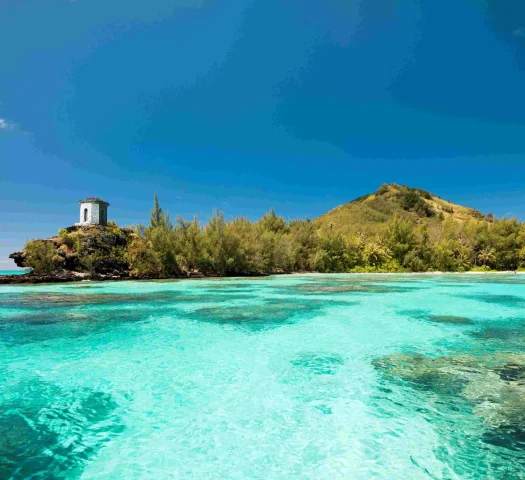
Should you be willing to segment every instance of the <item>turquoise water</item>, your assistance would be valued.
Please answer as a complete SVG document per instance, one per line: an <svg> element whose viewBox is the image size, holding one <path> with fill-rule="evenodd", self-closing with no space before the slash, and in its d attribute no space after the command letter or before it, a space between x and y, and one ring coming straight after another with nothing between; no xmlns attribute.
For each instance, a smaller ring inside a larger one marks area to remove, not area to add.
<svg viewBox="0 0 525 480"><path fill-rule="evenodd" d="M296 479L439 478L525 478L525 276L295 275L253 279L235 279L94 283L86 282L64 285L0 286L0 478Z"/></svg>
<svg viewBox="0 0 525 480"><path fill-rule="evenodd" d="M0 275L19 275L26 274L29 272L25 270L0 270Z"/></svg>

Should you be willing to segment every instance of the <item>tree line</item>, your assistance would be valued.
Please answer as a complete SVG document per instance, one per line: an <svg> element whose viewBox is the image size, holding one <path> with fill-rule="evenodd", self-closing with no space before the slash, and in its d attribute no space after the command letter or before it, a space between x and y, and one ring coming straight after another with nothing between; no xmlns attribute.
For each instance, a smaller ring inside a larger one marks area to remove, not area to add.
<svg viewBox="0 0 525 480"><path fill-rule="evenodd" d="M346 235L336 233L333 224L320 225L308 219L286 220L272 209L256 222L243 217L227 220L222 212L215 211L207 223L201 224L196 217L191 222L178 216L174 221L164 212L155 194L149 225L137 225L130 236L126 247L112 250L116 262L128 266L131 276L160 278L175 277L196 273L211 276L235 276L298 272L411 272L444 271L450 272L504 270L516 270L525 268L525 225L515 219L493 219L489 222L475 219L459 222L449 218L439 222L438 226L394 216L381 234L361 233ZM53 270L57 251L42 241L34 240L26 243L27 265L33 267L36 272ZM97 261L84 252L80 258L80 268L93 273L97 273ZM74 252L76 247L70 236L64 240Z"/></svg>
<svg viewBox="0 0 525 480"><path fill-rule="evenodd" d="M314 222L302 219L287 221L272 209L261 218L253 222L243 217L238 217L228 221L221 212L215 212L206 224L201 225L196 217L189 222L178 216L174 222L164 213L155 195L150 224L146 227L139 225L126 253L132 274L139 276L144 275L173 276L195 271L207 275L242 275L308 271L329 272L403 272L491 270L516 270L525 267L525 225L515 219L503 219L490 222L473 219L462 223L449 218L441 222L439 228L397 216L393 216L384 235L358 234L346 236L334 233L333 223L320 227Z"/></svg>

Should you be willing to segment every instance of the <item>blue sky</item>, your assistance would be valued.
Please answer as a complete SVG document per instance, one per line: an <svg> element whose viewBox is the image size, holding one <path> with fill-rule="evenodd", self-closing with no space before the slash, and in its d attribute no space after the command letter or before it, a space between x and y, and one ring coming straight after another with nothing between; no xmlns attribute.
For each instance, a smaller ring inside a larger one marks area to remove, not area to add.
<svg viewBox="0 0 525 480"><path fill-rule="evenodd" d="M79 198L96 195L110 202L109 217L124 225L147 221L155 189L165 210L191 218L195 212L204 221L216 207L228 216L243 215L255 219L273 206L286 218L313 217L379 187L385 181L425 188L450 200L490 212L525 217L525 2L518 0L287 0L234 0L219 2L212 0L38 0L2 0L0 18L0 270L11 267L6 255L21 248L26 239L48 236L77 221Z"/></svg>

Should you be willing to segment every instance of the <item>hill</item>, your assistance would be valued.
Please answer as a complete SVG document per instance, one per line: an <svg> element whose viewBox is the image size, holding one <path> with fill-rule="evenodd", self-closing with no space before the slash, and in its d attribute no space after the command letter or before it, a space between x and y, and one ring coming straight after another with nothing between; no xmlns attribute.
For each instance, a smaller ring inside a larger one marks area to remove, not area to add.
<svg viewBox="0 0 525 480"><path fill-rule="evenodd" d="M478 222L489 222L493 219L492 215L485 215L474 209L449 202L425 190L392 184L388 185L385 184L374 193L363 196L333 209L314 220L314 224L322 231L331 230L335 233L346 236L362 233L369 235L382 235L387 231L389 223L396 216L405 219L409 219L418 224L425 224L432 230L440 227L441 223L447 219L451 219L461 224L471 220Z"/></svg>

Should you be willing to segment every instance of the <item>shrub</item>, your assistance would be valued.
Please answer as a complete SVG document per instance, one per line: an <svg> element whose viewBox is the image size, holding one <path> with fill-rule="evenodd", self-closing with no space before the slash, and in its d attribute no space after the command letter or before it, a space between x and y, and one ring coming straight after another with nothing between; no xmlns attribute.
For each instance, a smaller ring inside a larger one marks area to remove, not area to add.
<svg viewBox="0 0 525 480"><path fill-rule="evenodd" d="M388 192L389 191L389 187L388 184L384 184L377 190L376 194L380 196Z"/></svg>
<svg viewBox="0 0 525 480"><path fill-rule="evenodd" d="M435 216L435 212L431 205L424 201L418 190L406 187L402 187L400 193L398 194L400 199L402 208L408 211L413 211L423 216L430 217Z"/></svg>
<svg viewBox="0 0 525 480"><path fill-rule="evenodd" d="M470 271L475 272L489 272L494 271L487 265L484 265L480 266L473 266L470 270Z"/></svg>
<svg viewBox="0 0 525 480"><path fill-rule="evenodd" d="M139 236L135 236L128 247L125 256L126 261L129 262L130 268L130 274L137 277L146 276L158 276L162 271L162 266L160 261L154 250L153 250L145 239Z"/></svg>
<svg viewBox="0 0 525 480"><path fill-rule="evenodd" d="M59 237L62 241L64 245L66 245L69 249L73 250L76 244L76 240L75 236L74 236L67 231L68 230L64 228L59 230Z"/></svg>
<svg viewBox="0 0 525 480"><path fill-rule="evenodd" d="M429 192L425 190L421 189L417 189L417 190L421 196L422 197L426 199L431 200L432 198L432 194Z"/></svg>
<svg viewBox="0 0 525 480"><path fill-rule="evenodd" d="M34 273L52 273L55 269L55 259L56 249L53 243L45 240L31 240L26 243L24 250L25 250L26 256L24 262L25 266L31 267Z"/></svg>

